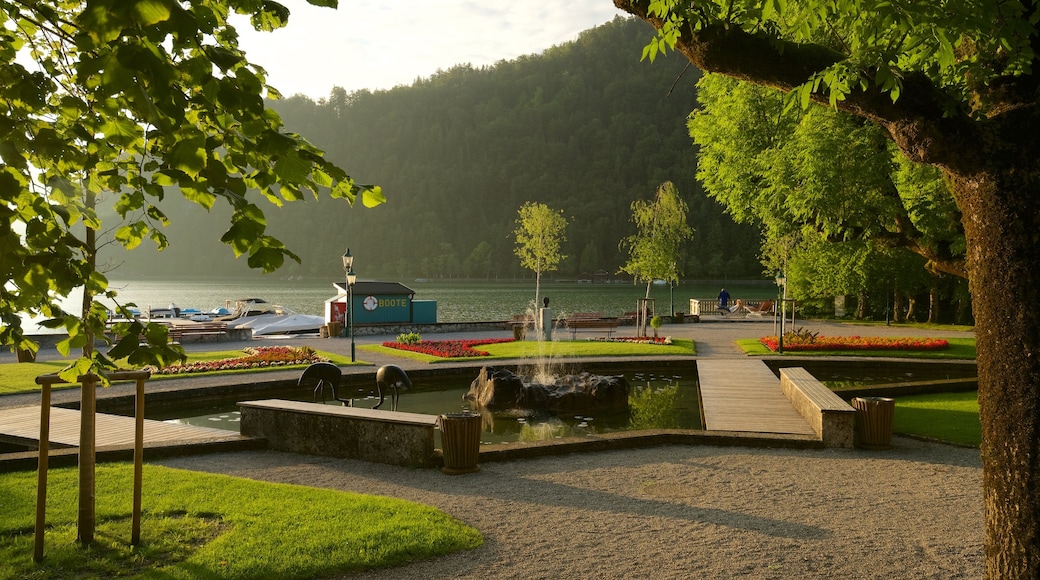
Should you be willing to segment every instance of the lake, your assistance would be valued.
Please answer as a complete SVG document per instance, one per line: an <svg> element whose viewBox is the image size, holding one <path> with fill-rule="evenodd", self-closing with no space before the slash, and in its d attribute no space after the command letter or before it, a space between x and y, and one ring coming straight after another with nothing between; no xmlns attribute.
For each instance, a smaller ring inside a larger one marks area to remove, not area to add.
<svg viewBox="0 0 1040 580"><path fill-rule="evenodd" d="M324 300L337 295L332 281L265 279L170 280L110 280L110 287L116 290L124 303L132 302L142 311L150 307L164 308L173 302L182 308L196 308L205 312L224 305L230 300L252 297L283 305L301 314L324 315ZM495 281L480 282L402 281L404 285L415 291L414 299L437 301L437 322L476 322L509 320L513 315L525 313L534 302L534 280L501 282ZM569 282L542 282L541 296L548 296L557 315L575 312L600 312L607 317L637 310L637 300L645 295L646 286L629 284L596 284ZM674 307L675 311L689 312L689 298L713 299L724 284L733 298L763 299L776 297L776 287L771 281L730 283L709 281L679 285L673 289L663 285L652 285L650 298L655 299L656 313L667 314ZM75 311L80 299L74 295L64 302L66 308Z"/></svg>

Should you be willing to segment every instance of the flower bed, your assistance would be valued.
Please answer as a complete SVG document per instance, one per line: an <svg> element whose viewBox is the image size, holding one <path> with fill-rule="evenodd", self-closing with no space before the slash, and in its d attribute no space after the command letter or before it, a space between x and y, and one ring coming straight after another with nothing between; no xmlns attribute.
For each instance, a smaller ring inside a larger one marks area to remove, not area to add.
<svg viewBox="0 0 1040 580"><path fill-rule="evenodd" d="M398 342L388 341L381 344L385 347L415 352L443 358L455 358L489 356L488 352L474 349L473 346L511 342L516 339L510 338L501 339L442 340L422 340L416 344L405 344Z"/></svg>
<svg viewBox="0 0 1040 580"><path fill-rule="evenodd" d="M831 351L854 350L941 350L950 346L946 339L921 338L905 338L845 336L832 337L818 336L803 338L796 336L784 336L784 351ZM772 351L778 351L778 338L774 336L761 337L759 341Z"/></svg>
<svg viewBox="0 0 1040 580"><path fill-rule="evenodd" d="M634 337L591 337L587 339L591 341L612 342L617 342L645 344L671 345L672 341L671 337Z"/></svg>
<svg viewBox="0 0 1040 580"><path fill-rule="evenodd" d="M245 356L214 361L203 361L182 365L178 364L158 369L154 366L146 367L154 375L168 375L196 373L229 370L239 370L270 367L311 364L317 362L327 362L328 359L318 356L312 348L306 347L272 346L274 347L250 347L243 350Z"/></svg>

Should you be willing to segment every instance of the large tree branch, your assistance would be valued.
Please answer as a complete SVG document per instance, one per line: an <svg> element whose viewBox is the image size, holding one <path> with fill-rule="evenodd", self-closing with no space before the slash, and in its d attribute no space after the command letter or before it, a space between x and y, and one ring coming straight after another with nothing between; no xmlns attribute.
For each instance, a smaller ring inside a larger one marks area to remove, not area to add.
<svg viewBox="0 0 1040 580"><path fill-rule="evenodd" d="M980 166L973 147L966 146L979 142L974 125L967 114L946 116L948 99L924 74L910 73L904 77L900 97L894 104L890 95L879 90L855 90L835 104L838 109L875 122L884 127L907 157L915 161L941 166L957 166L961 169ZM676 49L703 71L718 73L784 91L789 91L809 81L812 76L845 59L841 53L819 45L796 43L761 34L753 34L723 23L708 23L696 31L689 25L684 26L676 43ZM614 0L615 6L646 21L658 30L665 22L648 13L649 0ZM829 104L829 95L817 93L811 98L818 103Z"/></svg>

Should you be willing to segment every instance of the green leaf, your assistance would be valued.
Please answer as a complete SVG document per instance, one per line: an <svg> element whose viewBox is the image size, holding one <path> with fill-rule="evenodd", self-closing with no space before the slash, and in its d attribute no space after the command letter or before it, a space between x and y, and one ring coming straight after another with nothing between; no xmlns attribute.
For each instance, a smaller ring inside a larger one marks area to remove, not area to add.
<svg viewBox="0 0 1040 580"><path fill-rule="evenodd" d="M280 181L285 181L291 183L299 183L304 181L308 178L312 166L310 162L301 158L294 152L291 152L286 154L279 156L274 166L274 172L278 176Z"/></svg>
<svg viewBox="0 0 1040 580"><path fill-rule="evenodd" d="M181 140L174 145L165 159L169 165L179 170L192 177L196 177L206 167L206 158L205 139L201 137L196 138Z"/></svg>
<svg viewBox="0 0 1040 580"><path fill-rule="evenodd" d="M162 0L139 0L134 4L133 9L136 14L139 23L145 26L149 26L169 19L171 13L170 2Z"/></svg>
<svg viewBox="0 0 1040 580"><path fill-rule="evenodd" d="M266 31L270 31L281 28L287 24L290 14L289 10L280 4L273 2L264 2L261 10L254 13L251 18L251 23L257 30Z"/></svg>
<svg viewBox="0 0 1040 580"><path fill-rule="evenodd" d="M386 202L386 198L384 195L380 186L360 186L363 188L362 195L362 202L365 207L372 208Z"/></svg>

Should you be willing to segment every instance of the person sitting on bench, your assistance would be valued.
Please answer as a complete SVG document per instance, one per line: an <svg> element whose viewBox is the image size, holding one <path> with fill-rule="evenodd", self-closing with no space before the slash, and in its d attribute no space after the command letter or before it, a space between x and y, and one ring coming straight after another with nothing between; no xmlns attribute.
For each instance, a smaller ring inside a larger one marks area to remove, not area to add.
<svg viewBox="0 0 1040 580"><path fill-rule="evenodd" d="M738 307L737 303L731 306L729 305L730 295L725 288L722 288L718 296L718 308L722 313L724 315L731 313L737 310Z"/></svg>

